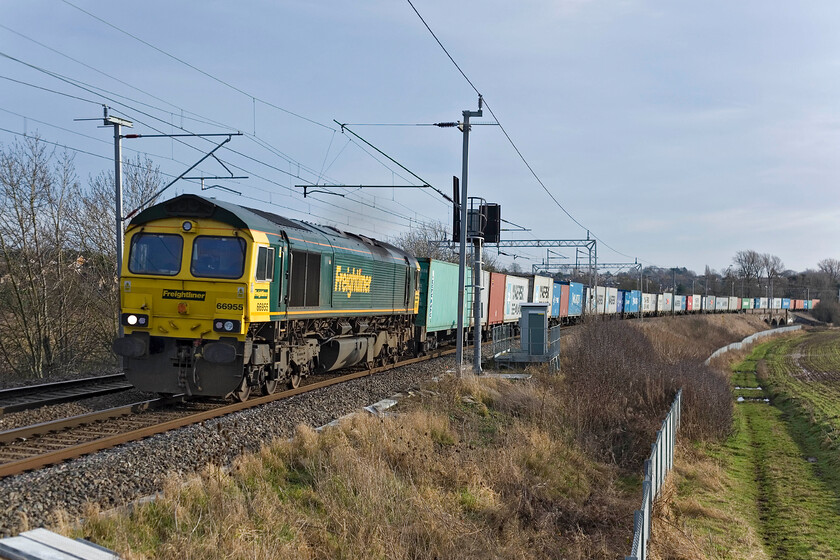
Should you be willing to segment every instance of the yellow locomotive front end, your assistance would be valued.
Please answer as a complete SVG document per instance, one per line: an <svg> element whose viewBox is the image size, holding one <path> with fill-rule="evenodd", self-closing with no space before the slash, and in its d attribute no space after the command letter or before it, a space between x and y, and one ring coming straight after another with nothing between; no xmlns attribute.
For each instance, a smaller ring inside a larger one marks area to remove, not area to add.
<svg viewBox="0 0 840 560"><path fill-rule="evenodd" d="M125 334L114 342L114 351L123 357L127 379L139 389L155 393L224 396L236 391L243 381L243 357L249 320L267 318L261 300L267 291L253 284L252 273L255 265L254 232L212 219L175 217L166 217L130 227L126 233L125 256L121 273L121 323Z"/></svg>

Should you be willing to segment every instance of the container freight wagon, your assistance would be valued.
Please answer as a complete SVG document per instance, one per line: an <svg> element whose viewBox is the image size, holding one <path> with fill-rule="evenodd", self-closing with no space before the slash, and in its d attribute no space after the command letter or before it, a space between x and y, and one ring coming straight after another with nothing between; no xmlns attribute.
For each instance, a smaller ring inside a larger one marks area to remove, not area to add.
<svg viewBox="0 0 840 560"><path fill-rule="evenodd" d="M605 291L606 301L606 306L604 309L604 313L608 315L615 315L617 312L617 306L618 292L617 288L606 287Z"/></svg>
<svg viewBox="0 0 840 560"><path fill-rule="evenodd" d="M623 315L630 315L639 313L642 296L641 292L636 290L632 290L628 291L623 291Z"/></svg>
<svg viewBox="0 0 840 560"><path fill-rule="evenodd" d="M569 285L559 282L554 282L552 296L551 317L555 319L558 323L562 319L568 317L569 295Z"/></svg>
<svg viewBox="0 0 840 560"><path fill-rule="evenodd" d="M604 314L606 307L606 297L607 299L606 288L603 286L597 286L595 289L596 296L595 301L595 314Z"/></svg>
<svg viewBox="0 0 840 560"><path fill-rule="evenodd" d="M703 303L702 308L704 312L712 312L716 310L716 304L717 304L715 296L703 296Z"/></svg>
<svg viewBox="0 0 840 560"><path fill-rule="evenodd" d="M528 302L533 303L552 303L552 294L554 282L552 278L541 276L533 276L528 278L529 289Z"/></svg>
<svg viewBox="0 0 840 560"><path fill-rule="evenodd" d="M520 307L522 303L528 303L529 278L507 275L505 278L505 299L504 322L518 322L521 315L521 311Z"/></svg>
<svg viewBox="0 0 840 560"><path fill-rule="evenodd" d="M646 293L642 293L641 297L642 299L641 303L642 309L643 314L648 315L655 314L656 310L656 294Z"/></svg>
<svg viewBox="0 0 840 560"><path fill-rule="evenodd" d="M736 312L741 309L741 298L732 296L728 298L729 303L728 304L728 310L731 312Z"/></svg>
<svg viewBox="0 0 840 560"><path fill-rule="evenodd" d="M791 309L791 300L788 298L782 298L781 305L781 309L787 310Z"/></svg>
<svg viewBox="0 0 840 560"><path fill-rule="evenodd" d="M676 295L674 298L674 302L675 312L680 313L684 313L686 310L686 296Z"/></svg>
<svg viewBox="0 0 840 560"><path fill-rule="evenodd" d="M482 270L481 273L481 309L480 322L483 330L486 330L488 326L489 310L489 296L490 272ZM474 324L474 319L470 324ZM472 309L471 311L471 317L473 314Z"/></svg>
<svg viewBox="0 0 840 560"><path fill-rule="evenodd" d="M746 310L753 309L753 306L754 302L752 298L741 298L741 309Z"/></svg>
<svg viewBox="0 0 840 560"><path fill-rule="evenodd" d="M782 298L772 298L772 304L771 309L777 310L782 309Z"/></svg>
<svg viewBox="0 0 840 560"><path fill-rule="evenodd" d="M663 297L663 307L660 311L660 314L665 313L672 313L674 309L673 306L673 293L662 293Z"/></svg>
<svg viewBox="0 0 840 560"><path fill-rule="evenodd" d="M488 290L488 309L487 316L489 325L495 325L503 323L504 319L504 309L506 278L504 274L491 272Z"/></svg>
<svg viewBox="0 0 840 560"><path fill-rule="evenodd" d="M584 298L584 285L576 282L562 282L563 286L567 284L569 288L568 305L568 317L571 319L579 318L583 314Z"/></svg>
<svg viewBox="0 0 840 560"><path fill-rule="evenodd" d="M729 298L724 296L720 296L715 298L715 310L719 312L727 311L729 307Z"/></svg>
<svg viewBox="0 0 840 560"><path fill-rule="evenodd" d="M691 295L692 303L692 312L700 312L702 309L702 295Z"/></svg>
<svg viewBox="0 0 840 560"><path fill-rule="evenodd" d="M457 325L459 265L421 257L419 261L420 269L420 300L415 323L418 350L426 351L434 349L443 341L455 340ZM472 313L472 289L466 289L464 300L464 327L469 326ZM466 268L466 285L472 284L472 269Z"/></svg>

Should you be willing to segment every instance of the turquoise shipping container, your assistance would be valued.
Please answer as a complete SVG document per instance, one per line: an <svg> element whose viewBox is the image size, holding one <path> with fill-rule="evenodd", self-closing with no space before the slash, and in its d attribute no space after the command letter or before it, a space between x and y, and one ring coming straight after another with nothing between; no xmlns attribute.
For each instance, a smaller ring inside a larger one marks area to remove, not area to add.
<svg viewBox="0 0 840 560"><path fill-rule="evenodd" d="M457 311L459 266L455 264L421 257L419 261L420 267L420 301L415 324L420 327L424 327L427 333L451 330L457 328ZM470 287L465 289L464 308L464 326L469 326L472 313L473 291ZM465 285L472 285L472 270L467 267Z"/></svg>

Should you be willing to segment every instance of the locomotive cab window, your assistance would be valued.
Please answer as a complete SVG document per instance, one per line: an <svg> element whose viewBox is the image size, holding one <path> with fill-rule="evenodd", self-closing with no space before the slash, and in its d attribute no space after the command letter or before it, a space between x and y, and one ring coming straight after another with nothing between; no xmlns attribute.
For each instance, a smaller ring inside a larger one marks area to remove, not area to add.
<svg viewBox="0 0 840 560"><path fill-rule="evenodd" d="M275 249L269 247L259 246L257 253L257 261L255 277L256 281L272 281L274 277Z"/></svg>
<svg viewBox="0 0 840 560"><path fill-rule="evenodd" d="M194 277L223 278L232 279L241 277L244 271L245 255L246 244L244 239L237 237L199 236L194 239L191 263L191 272Z"/></svg>
<svg viewBox="0 0 840 560"><path fill-rule="evenodd" d="M171 234L139 233L133 236L131 243L128 267L130 272L134 274L160 275L173 276L180 272L183 243L183 238L179 235Z"/></svg>

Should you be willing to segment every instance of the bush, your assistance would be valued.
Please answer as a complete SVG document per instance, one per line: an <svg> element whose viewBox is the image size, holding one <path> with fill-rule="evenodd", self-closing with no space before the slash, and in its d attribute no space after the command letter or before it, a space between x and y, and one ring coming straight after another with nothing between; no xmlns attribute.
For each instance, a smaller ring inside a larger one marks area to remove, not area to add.
<svg viewBox="0 0 840 560"><path fill-rule="evenodd" d="M840 304L836 301L822 301L817 304L811 312L814 318L820 321L828 323L840 323Z"/></svg>
<svg viewBox="0 0 840 560"><path fill-rule="evenodd" d="M732 403L728 379L696 360L684 360L673 363L666 362L651 342L640 330L618 322L598 321L584 325L566 352L563 368L566 375L565 396L567 421L585 448L599 458L612 461L624 467L636 468L649 454L651 444L678 390L683 387L682 431L693 439L718 438L728 433L732 419Z"/></svg>

